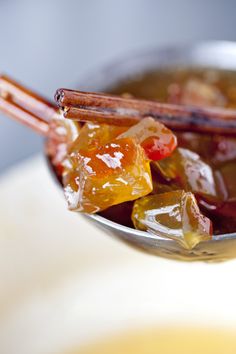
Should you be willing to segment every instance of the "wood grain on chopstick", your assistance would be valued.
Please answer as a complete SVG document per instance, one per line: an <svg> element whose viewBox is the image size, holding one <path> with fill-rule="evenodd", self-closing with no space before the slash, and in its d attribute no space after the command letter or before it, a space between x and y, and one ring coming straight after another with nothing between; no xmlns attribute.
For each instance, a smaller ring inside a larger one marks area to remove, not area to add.
<svg viewBox="0 0 236 354"><path fill-rule="evenodd" d="M63 111L64 117L70 119L127 126L134 125L143 118L149 116L165 124L174 130L191 131L195 131L203 133L218 133L232 135L236 135L236 111L219 108L201 108L189 106L177 105L156 102L152 101L119 97L105 94L76 91L65 89L58 89L55 95L55 99L58 105Z"/></svg>
<svg viewBox="0 0 236 354"><path fill-rule="evenodd" d="M32 129L36 132L46 136L48 133L49 126L47 122L39 117L28 111L17 104L13 102L7 98L0 97L0 111L1 111L8 116L31 128Z"/></svg>
<svg viewBox="0 0 236 354"><path fill-rule="evenodd" d="M4 94L8 95L10 99L20 106L25 108L29 111L32 111L34 114L44 118L44 119L49 121L56 110L55 105L44 98L28 89L8 76L6 75L0 75L0 95L3 96Z"/></svg>
<svg viewBox="0 0 236 354"><path fill-rule="evenodd" d="M58 108L53 104L45 99L41 96L35 93L28 89L9 77L5 75L0 75L0 111L29 127L36 132L45 136L48 134L49 126L49 121L58 114Z"/></svg>

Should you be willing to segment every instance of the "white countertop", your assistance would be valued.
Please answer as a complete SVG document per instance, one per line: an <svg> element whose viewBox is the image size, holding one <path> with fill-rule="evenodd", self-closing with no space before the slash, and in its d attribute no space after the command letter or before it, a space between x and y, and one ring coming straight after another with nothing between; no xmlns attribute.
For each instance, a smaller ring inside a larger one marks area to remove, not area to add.
<svg viewBox="0 0 236 354"><path fill-rule="evenodd" d="M162 324L171 322L212 323L216 325L236 325L236 286L234 280L236 261L217 264L191 263L183 263L161 259L138 252L104 234L86 221L80 215L67 211L64 199L58 188L51 179L43 158L36 157L16 167L3 176L0 182L0 354L34 354L59 353L63 350L105 333L126 327L141 326L152 323Z"/></svg>

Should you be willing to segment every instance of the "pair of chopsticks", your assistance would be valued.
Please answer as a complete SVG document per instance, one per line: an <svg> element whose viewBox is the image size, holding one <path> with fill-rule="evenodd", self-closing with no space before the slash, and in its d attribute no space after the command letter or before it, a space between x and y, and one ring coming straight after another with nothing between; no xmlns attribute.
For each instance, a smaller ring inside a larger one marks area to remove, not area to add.
<svg viewBox="0 0 236 354"><path fill-rule="evenodd" d="M161 103L152 101L119 97L105 94L77 91L65 89L57 89L55 96L55 101L62 111L65 118L86 122L104 123L122 126L130 126L135 124L145 117L151 117L163 123L173 130L190 131L213 134L218 133L236 136L236 111L234 110L219 108L200 108L196 107Z"/></svg>
<svg viewBox="0 0 236 354"><path fill-rule="evenodd" d="M53 104L39 95L5 75L0 75L0 111L7 115L32 129L36 132L42 135L47 136L49 128L49 122L52 118L58 111L57 107Z"/></svg>

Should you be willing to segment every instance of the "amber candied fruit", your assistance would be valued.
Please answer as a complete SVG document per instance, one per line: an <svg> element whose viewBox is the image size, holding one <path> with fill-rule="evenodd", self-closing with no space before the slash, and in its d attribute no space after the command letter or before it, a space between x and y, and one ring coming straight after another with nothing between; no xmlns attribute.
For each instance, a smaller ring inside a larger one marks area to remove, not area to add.
<svg viewBox="0 0 236 354"><path fill-rule="evenodd" d="M81 150L82 149L86 149L90 150L96 148L105 144L116 138L117 136L121 134L129 128L127 127L121 127L104 124L88 123L84 124L80 132L79 138L75 141L71 149L70 148L70 152L77 152Z"/></svg>
<svg viewBox="0 0 236 354"><path fill-rule="evenodd" d="M161 174L164 179L170 182L175 182L181 188L187 191L190 191L202 196L206 196L210 197L214 199L220 198L217 187L214 174L211 166L206 163L201 159L199 155L187 149L181 148L177 148L170 157L167 158L155 163L155 168L157 168Z"/></svg>
<svg viewBox="0 0 236 354"><path fill-rule="evenodd" d="M201 214L194 196L192 193L179 190L156 195L152 195L141 198L134 203L132 218L134 225L137 229L147 230L159 236L175 240L187 249L191 249L202 241L211 239L212 235L212 228L211 221Z"/></svg>
<svg viewBox="0 0 236 354"><path fill-rule="evenodd" d="M185 81L185 82L181 84L176 82L170 84L167 88L167 101L171 103L178 104L197 106L201 107L206 106L215 106L222 107L226 106L227 102L226 98L218 87L212 83L206 82L205 80L192 76Z"/></svg>
<svg viewBox="0 0 236 354"><path fill-rule="evenodd" d="M119 134L118 138L131 137L135 138L138 143L143 147L148 158L153 161L160 160L170 155L177 146L177 140L174 134L166 126L161 123L154 120L153 118L148 117L142 119L139 123L133 126L120 135Z"/></svg>
<svg viewBox="0 0 236 354"><path fill-rule="evenodd" d="M219 88L212 84L204 82L204 81L199 79L191 78L185 84L182 90L182 93L180 101L181 104L200 106L216 106L221 107L226 105L226 100Z"/></svg>
<svg viewBox="0 0 236 354"><path fill-rule="evenodd" d="M130 200L134 200L148 194L152 191L152 182L149 162L146 157L143 149L134 139L128 138L116 140L90 150L87 149L72 153L67 160L63 180L65 195L70 209L83 212L94 213L105 209L111 206Z"/></svg>

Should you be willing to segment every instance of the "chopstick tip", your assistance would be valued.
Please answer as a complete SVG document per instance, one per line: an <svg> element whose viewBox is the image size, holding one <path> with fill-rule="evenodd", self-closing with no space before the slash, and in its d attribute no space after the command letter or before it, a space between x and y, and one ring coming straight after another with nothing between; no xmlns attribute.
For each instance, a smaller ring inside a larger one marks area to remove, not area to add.
<svg viewBox="0 0 236 354"><path fill-rule="evenodd" d="M56 90L54 97L55 102L56 102L59 107L62 105L64 96L64 89L62 88L60 88Z"/></svg>

